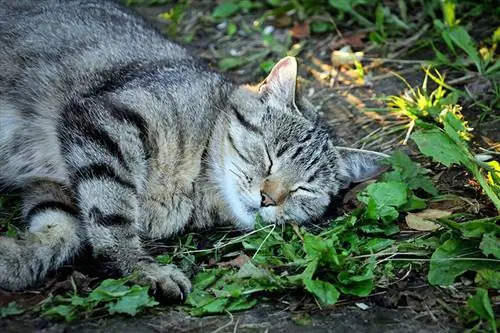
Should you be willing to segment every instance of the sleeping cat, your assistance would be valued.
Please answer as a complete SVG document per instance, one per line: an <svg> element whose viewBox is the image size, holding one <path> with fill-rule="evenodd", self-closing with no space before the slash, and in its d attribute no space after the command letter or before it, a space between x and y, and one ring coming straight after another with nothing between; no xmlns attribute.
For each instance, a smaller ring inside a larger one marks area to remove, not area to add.
<svg viewBox="0 0 500 333"><path fill-rule="evenodd" d="M158 32L128 10L112 2L75 0L21 1L0 0L0 181L4 188L20 188L23 193L22 216L28 224L28 231L19 239L0 237L0 288L12 290L26 289L43 279L47 273L73 258L84 245L90 245L94 256L105 261L106 268L119 275L138 274L138 282L148 285L161 297L182 299L190 290L190 280L173 265L161 266L141 246L142 238L170 238L188 227L206 228L218 221L226 221L241 229L251 229L257 213L268 223L305 222L320 218L340 188L372 176L380 170L378 163L383 154L338 147L307 101L296 96L297 63L293 57L287 57L278 62L264 81L255 87L234 84L229 79L207 67L184 48L167 40Z"/></svg>

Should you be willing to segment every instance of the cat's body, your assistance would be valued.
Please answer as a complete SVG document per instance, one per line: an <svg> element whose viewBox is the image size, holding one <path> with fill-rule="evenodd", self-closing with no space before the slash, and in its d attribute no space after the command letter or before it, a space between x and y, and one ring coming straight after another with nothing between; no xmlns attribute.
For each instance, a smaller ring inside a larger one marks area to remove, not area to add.
<svg viewBox="0 0 500 333"><path fill-rule="evenodd" d="M123 275L138 271L140 282L149 284L168 297L181 297L190 290L189 280L174 266L158 266L142 249L141 238L164 238L180 233L186 226L209 227L215 220L230 222L241 228L251 228L256 212L272 224L294 220L302 222L318 218L324 213L331 197L344 184L374 172L373 162L379 155L363 158L346 150L336 150L326 130L314 119L304 116L311 114L310 107L295 100L296 61L288 57L281 61L258 91L234 84L222 75L207 68L183 48L166 40L142 20L114 3L103 1L33 1L0 1L0 184L18 187L24 190L23 216L29 224L29 233L21 240L0 238L0 287L10 289L26 288L75 255L84 243L89 243L95 256L103 258L111 269Z"/></svg>

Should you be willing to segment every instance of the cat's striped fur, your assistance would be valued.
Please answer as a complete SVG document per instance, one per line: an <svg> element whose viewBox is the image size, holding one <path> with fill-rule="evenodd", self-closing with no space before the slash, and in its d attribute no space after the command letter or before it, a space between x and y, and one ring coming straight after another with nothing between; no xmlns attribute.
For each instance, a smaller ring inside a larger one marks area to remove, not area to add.
<svg viewBox="0 0 500 333"><path fill-rule="evenodd" d="M22 239L0 238L0 287L15 290L29 287L76 254L83 244L90 244L94 256L105 260L108 268L122 275L138 272L139 282L149 284L163 296L178 298L189 292L190 282L175 266L159 266L142 248L140 239L171 237L188 226L207 227L216 220L230 222L241 228L251 228L257 212L269 223L281 223L291 220L302 222L319 218L341 186L374 173L379 155L337 148L307 102L295 98L296 63L293 58L282 59L258 89L236 85L220 74L209 69L183 48L165 39L141 19L114 3L100 0L0 1L0 181L4 186L21 188L24 194L23 215L30 228Z"/></svg>

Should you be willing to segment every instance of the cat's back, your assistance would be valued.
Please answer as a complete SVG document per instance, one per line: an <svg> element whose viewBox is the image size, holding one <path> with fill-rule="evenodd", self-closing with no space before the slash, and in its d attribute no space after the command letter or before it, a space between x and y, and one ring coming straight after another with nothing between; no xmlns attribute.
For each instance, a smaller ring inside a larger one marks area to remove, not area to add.
<svg viewBox="0 0 500 333"><path fill-rule="evenodd" d="M59 147L58 124L61 113L76 101L87 98L97 98L108 91L115 92L128 84L142 91L146 89L139 79L143 79L157 68L166 66L176 72L171 76L189 80L195 71L188 75L181 67L188 62L192 68L198 62L182 47L167 40L141 18L114 2L102 0L45 0L19 1L0 0L0 121L2 129L0 133L0 183L2 178L12 182L22 182L33 177L54 179L65 183L67 175ZM168 86L169 82L161 82L162 87Z"/></svg>
<svg viewBox="0 0 500 333"><path fill-rule="evenodd" d="M141 18L114 2L101 0L90 1L76 0L58 0L8 1L0 0L0 86L0 94L14 91L22 93L24 97L32 91L39 97L47 87L54 97L54 90L78 92L86 89L102 76L103 71L114 72L132 62L169 60L173 62L191 57L185 49L164 39L160 34Z"/></svg>

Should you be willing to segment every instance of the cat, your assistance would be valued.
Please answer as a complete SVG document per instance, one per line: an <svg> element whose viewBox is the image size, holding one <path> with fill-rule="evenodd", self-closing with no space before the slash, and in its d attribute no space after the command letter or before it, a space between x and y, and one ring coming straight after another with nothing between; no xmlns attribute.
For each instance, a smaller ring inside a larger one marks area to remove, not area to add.
<svg viewBox="0 0 500 333"><path fill-rule="evenodd" d="M126 275L136 273L137 282L148 286L160 297L183 300L192 287L186 275L173 265L160 265L143 249L142 240L172 237L187 228L207 228L219 221L247 230L253 227L256 213L267 223L304 222L319 219L340 189L380 173L382 153L339 147L311 104L296 94L297 63L294 57L285 57L276 64L266 79L257 86L238 85L207 66L184 47L170 41L131 11L114 2L98 0L34 0L12 1L0 0L0 181L4 189L17 188L23 192L22 217L27 223L27 232L18 238L0 237L0 289L24 290L43 280L50 271L73 259L84 246L90 246L93 257L104 261L109 274Z"/></svg>

